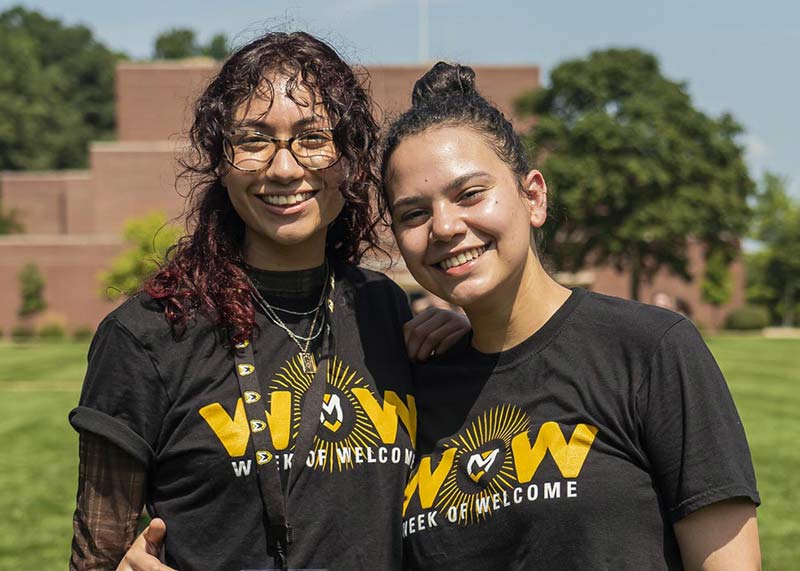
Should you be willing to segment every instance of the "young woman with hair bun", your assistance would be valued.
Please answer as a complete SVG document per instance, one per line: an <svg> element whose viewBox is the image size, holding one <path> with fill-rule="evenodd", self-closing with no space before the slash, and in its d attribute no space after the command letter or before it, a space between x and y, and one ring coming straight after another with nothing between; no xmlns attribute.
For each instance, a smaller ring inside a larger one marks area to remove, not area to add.
<svg viewBox="0 0 800 571"><path fill-rule="evenodd" d="M500 569L756 569L761 566L755 510L759 500L745 433L725 382L713 358L693 324L672 311L558 285L542 267L536 237L547 216L547 188L542 172L529 169L524 146L505 117L477 92L472 68L439 62L416 83L412 108L389 127L382 156L383 202L406 265L418 282L432 293L465 309L473 332L455 348L421 366L417 373L418 459L405 493L403 528L410 568L422 570Z"/></svg>
<svg viewBox="0 0 800 571"><path fill-rule="evenodd" d="M412 354L441 351L467 328L457 316L429 313L412 322L405 293L385 276L356 266L365 250L377 246L369 193L376 183L376 129L370 100L358 77L330 46L306 33L268 33L232 54L198 100L190 136L191 155L184 163L192 188L186 235L170 252L166 263L143 288L103 320L89 350L89 366L78 407L70 415L70 422L80 433L80 470L70 570L131 569L138 554L122 557L133 540L143 505L157 519L143 540L143 569L168 569L153 557L153 543L164 541L166 563L182 571L270 568L399 569L402 563L401 520L402 491L414 456L416 414L403 328Z"/></svg>

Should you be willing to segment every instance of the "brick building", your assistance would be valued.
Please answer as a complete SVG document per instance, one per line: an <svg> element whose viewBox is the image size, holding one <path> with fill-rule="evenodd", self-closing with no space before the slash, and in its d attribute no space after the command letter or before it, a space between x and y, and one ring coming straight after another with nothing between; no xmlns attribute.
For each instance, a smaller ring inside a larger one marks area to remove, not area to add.
<svg viewBox="0 0 800 571"><path fill-rule="evenodd" d="M191 116L191 103L218 65L205 59L173 62L121 63L116 70L117 98L117 141L92 143L87 171L0 173L0 196L4 210L15 210L25 233L0 237L0 330L6 333L17 323L16 313L20 303L17 274L26 263L35 263L45 277L48 310L37 318L39 324L55 320L71 328L84 325L94 328L102 317L116 305L101 298L98 275L125 247L120 236L125 220L161 210L171 218L181 213L186 188L176 184L176 158L185 146L185 135ZM689 283L664 271L642 287L642 299L650 300L658 291L680 300L696 321L708 327L718 327L728 308L743 303L743 267L738 260L732 267L734 289L731 304L717 309L701 301L698 278ZM539 86L539 69L534 66L476 66L479 88L507 114L513 117L512 102L516 95ZM428 66L370 66L371 86L379 116L393 115L408 105L412 84ZM623 297L629 295L628 275L608 267L591 267L577 274L557 276L563 281L580 284L593 290ZM702 247L696 244L690 255L692 276L703 276ZM407 288L416 287L400 263L389 271Z"/></svg>

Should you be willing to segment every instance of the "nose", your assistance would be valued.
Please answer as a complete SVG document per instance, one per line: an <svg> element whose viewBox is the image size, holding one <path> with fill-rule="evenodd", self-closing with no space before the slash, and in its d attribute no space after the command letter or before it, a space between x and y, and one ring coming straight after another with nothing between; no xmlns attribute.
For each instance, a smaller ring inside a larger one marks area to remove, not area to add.
<svg viewBox="0 0 800 571"><path fill-rule="evenodd" d="M292 154L289 149L284 147L278 149L269 166L264 172L265 176L272 181L282 184L288 184L302 178L305 174L305 170L297 161Z"/></svg>
<svg viewBox="0 0 800 571"><path fill-rule="evenodd" d="M432 241L447 242L460 235L466 234L466 223L460 215L460 211L459 207L448 200L434 204L431 217L430 236Z"/></svg>

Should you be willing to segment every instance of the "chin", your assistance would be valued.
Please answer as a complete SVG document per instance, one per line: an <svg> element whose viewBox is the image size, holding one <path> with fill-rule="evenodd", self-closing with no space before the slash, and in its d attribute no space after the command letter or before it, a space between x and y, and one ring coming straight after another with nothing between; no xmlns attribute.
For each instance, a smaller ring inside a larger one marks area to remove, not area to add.
<svg viewBox="0 0 800 571"><path fill-rule="evenodd" d="M433 287L431 290L434 294L443 299L460 307L464 308L489 298L492 292L491 288L487 288L485 284L467 283L458 284L452 288Z"/></svg>

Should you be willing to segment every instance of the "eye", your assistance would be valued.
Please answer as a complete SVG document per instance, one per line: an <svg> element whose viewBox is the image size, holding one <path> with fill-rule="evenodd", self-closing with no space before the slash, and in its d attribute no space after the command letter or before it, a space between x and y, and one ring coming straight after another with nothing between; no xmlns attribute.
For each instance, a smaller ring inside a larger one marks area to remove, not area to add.
<svg viewBox="0 0 800 571"><path fill-rule="evenodd" d="M258 133L242 133L238 135L231 141L234 146L247 150L257 150L263 148L271 143L271 140Z"/></svg>
<svg viewBox="0 0 800 571"><path fill-rule="evenodd" d="M487 189L480 187L473 187L468 189L467 189L460 194L457 199L458 203L468 205L474 204L480 201Z"/></svg>
<svg viewBox="0 0 800 571"><path fill-rule="evenodd" d="M332 142L332 134L327 131L315 131L299 136L296 140L298 144L305 148L319 148L329 144Z"/></svg>
<svg viewBox="0 0 800 571"><path fill-rule="evenodd" d="M428 219L429 215L428 211L420 208L415 208L401 213L397 220L406 226L414 226L422 224Z"/></svg>

